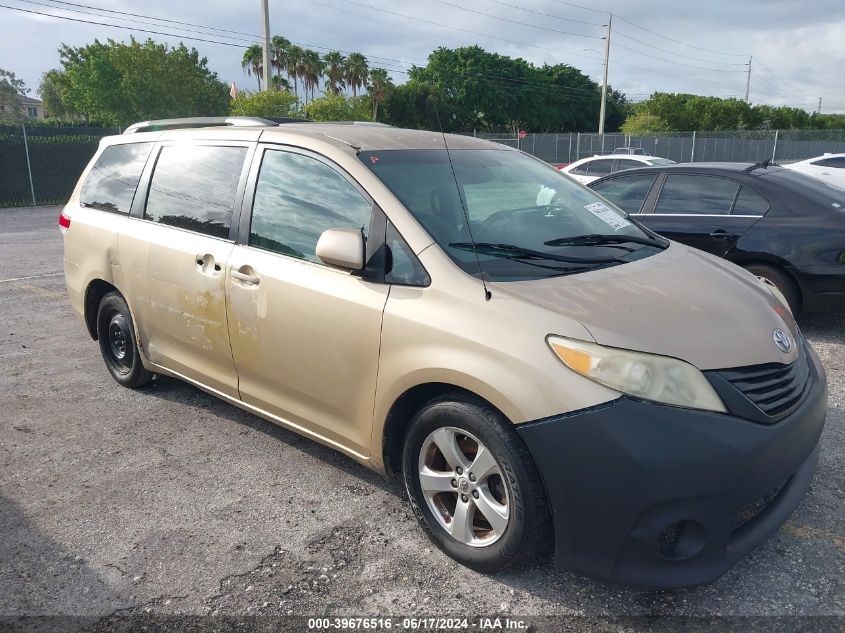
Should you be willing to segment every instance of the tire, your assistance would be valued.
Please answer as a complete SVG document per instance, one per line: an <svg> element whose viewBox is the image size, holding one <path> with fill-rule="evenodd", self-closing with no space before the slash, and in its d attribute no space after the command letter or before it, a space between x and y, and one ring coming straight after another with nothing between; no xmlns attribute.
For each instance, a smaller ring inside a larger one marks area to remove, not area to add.
<svg viewBox="0 0 845 633"><path fill-rule="evenodd" d="M451 395L432 400L414 415L406 432L403 448L403 478L410 502L419 521L431 540L448 555L460 563L481 572L492 573L529 559L550 541L551 523L546 504L545 490L530 453L507 419L481 401L459 395ZM486 449L487 459L476 460ZM472 473L473 464L482 472ZM455 464L462 460L461 472ZM428 492L423 491L423 478ZM447 451L440 449L445 443ZM447 462L446 451L451 455Z"/></svg>
<svg viewBox="0 0 845 633"><path fill-rule="evenodd" d="M801 309L801 300L800 291L796 283L787 273L780 269L772 266L760 264L752 264L744 267L746 270L759 277L766 279L775 285L785 297L793 314L798 314Z"/></svg>
<svg viewBox="0 0 845 633"><path fill-rule="evenodd" d="M144 368L135 336L134 325L129 308L122 296L116 292L110 292L104 296L99 305L97 316L97 335L102 356L107 368L115 380L123 386L134 389L147 384L152 378L152 374Z"/></svg>

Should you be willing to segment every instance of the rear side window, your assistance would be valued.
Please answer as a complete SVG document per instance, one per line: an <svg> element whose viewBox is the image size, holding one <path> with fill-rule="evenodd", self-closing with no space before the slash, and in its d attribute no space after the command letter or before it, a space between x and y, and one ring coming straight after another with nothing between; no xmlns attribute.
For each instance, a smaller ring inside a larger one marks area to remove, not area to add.
<svg viewBox="0 0 845 633"><path fill-rule="evenodd" d="M334 228L361 228L365 236L368 235L372 206L344 176L324 163L308 156L284 151L268 150L264 156L256 186L249 240L250 245L301 259L321 263L316 254L316 244L323 231Z"/></svg>
<svg viewBox="0 0 845 633"><path fill-rule="evenodd" d="M129 213L140 177L152 147L152 142L114 145L106 148L97 160L81 189L80 201L84 206L102 210L126 214Z"/></svg>
<svg viewBox="0 0 845 633"><path fill-rule="evenodd" d="M734 205L733 214L738 215L757 215L761 216L768 212L770 205L767 199L752 189L746 186L742 186L736 200Z"/></svg>
<svg viewBox="0 0 845 633"><path fill-rule="evenodd" d="M588 175L592 177L599 177L610 174L613 163L613 159L597 159L599 160L592 161L588 163L589 167L588 171Z"/></svg>
<svg viewBox="0 0 845 633"><path fill-rule="evenodd" d="M701 175L670 174L662 190L654 212L658 214L688 214L715 215L730 214L739 185L735 182L725 178Z"/></svg>
<svg viewBox="0 0 845 633"><path fill-rule="evenodd" d="M644 164L638 161L627 159L620 159L616 161L616 165L614 171L618 171L635 168L639 168L644 166Z"/></svg>
<svg viewBox="0 0 845 633"><path fill-rule="evenodd" d="M162 147L152 177L145 212L145 219L224 239L228 238L232 221L235 197L247 150L243 147L206 146L185 144Z"/></svg>
<svg viewBox="0 0 845 633"><path fill-rule="evenodd" d="M595 184L591 184L591 188L630 214L638 214L656 178L655 174L635 174L637 175L620 176Z"/></svg>

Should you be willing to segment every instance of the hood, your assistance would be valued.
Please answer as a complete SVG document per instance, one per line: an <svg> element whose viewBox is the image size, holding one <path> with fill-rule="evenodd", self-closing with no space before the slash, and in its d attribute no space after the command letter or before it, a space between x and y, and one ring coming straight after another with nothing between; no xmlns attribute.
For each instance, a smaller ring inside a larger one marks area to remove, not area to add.
<svg viewBox="0 0 845 633"><path fill-rule="evenodd" d="M774 342L774 330L788 332L794 343L799 333L791 314L756 277L732 264L707 253L673 242L666 250L644 259L591 272L531 281L487 283L490 288L505 293L580 321L598 344L679 358L703 370L730 368L774 362L789 363L797 357L797 346L793 344L789 353L783 353Z"/></svg>

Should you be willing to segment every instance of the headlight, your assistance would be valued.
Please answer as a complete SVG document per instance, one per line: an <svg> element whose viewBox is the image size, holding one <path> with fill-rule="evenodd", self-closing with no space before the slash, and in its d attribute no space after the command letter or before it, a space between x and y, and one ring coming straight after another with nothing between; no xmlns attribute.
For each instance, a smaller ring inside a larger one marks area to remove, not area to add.
<svg viewBox="0 0 845 633"><path fill-rule="evenodd" d="M722 412L726 412L726 408L712 386L698 369L683 361L667 357L601 346L596 344L549 335L548 343L557 356L572 370L596 382L616 390L636 397L673 405Z"/></svg>

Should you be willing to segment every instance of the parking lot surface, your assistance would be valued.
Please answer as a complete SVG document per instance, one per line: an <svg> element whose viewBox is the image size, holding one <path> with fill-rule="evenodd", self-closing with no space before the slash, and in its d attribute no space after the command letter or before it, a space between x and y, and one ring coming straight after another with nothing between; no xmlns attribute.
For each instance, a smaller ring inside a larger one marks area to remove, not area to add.
<svg viewBox="0 0 845 633"><path fill-rule="evenodd" d="M665 593L605 585L555 568L546 559L490 577L458 566L430 544L418 526L398 483L387 481L341 455L236 408L179 381L164 378L137 392L119 387L106 372L97 347L71 313L65 298L57 208L0 210L0 615L70 614L105 617L111 614L426 615L488 614L586 616L583 629L590 629L591 616L649 616L648 622L679 616L845 616L845 314L801 318L802 330L818 352L828 372L830 397L819 468L809 495L775 536L714 584Z"/></svg>

